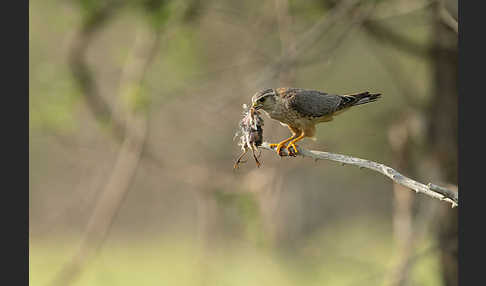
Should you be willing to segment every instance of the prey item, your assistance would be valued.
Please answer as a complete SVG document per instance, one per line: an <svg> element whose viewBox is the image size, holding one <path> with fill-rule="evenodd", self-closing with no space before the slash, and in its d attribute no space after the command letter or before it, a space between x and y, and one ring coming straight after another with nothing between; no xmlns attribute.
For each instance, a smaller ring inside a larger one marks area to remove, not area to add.
<svg viewBox="0 0 486 286"><path fill-rule="evenodd" d="M243 111L244 116L239 124L239 130L234 136L240 135L240 141L238 144L242 148L243 152L238 158L235 164L234 163L234 168L238 168L240 163L247 162L242 160L243 156L250 150L251 150L257 166L259 168L261 164L258 158L260 155L256 156L257 147L261 145L263 141L263 131L262 127L264 123L259 111L253 108L249 108L246 104L243 105L244 113Z"/></svg>

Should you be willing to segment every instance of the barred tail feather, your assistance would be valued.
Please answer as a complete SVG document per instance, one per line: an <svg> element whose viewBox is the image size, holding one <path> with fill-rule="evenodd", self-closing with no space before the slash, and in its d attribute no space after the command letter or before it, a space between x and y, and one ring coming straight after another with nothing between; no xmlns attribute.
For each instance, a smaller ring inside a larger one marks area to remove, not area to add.
<svg viewBox="0 0 486 286"><path fill-rule="evenodd" d="M359 100L355 103L352 105L358 105L373 102L377 100L381 97L381 93L371 94L369 92L365 92L357 95L355 95L353 96Z"/></svg>
<svg viewBox="0 0 486 286"><path fill-rule="evenodd" d="M339 106L337 110L349 107L368 103L373 102L377 100L381 97L381 93L372 94L368 92L365 92L357 94L347 95L342 96L343 100Z"/></svg>

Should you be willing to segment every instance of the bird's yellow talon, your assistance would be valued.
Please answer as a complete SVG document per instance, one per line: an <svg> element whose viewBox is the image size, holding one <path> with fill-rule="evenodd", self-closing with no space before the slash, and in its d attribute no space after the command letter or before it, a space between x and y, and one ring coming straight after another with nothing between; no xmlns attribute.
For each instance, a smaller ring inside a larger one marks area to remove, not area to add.
<svg viewBox="0 0 486 286"><path fill-rule="evenodd" d="M275 143L269 144L270 149L271 148L275 148L276 146L276 151L278 155L283 156L283 155L281 151L282 148L286 148L286 147L285 143L289 141L283 141L279 143Z"/></svg>
<svg viewBox="0 0 486 286"><path fill-rule="evenodd" d="M285 144L283 144L279 143L277 146L276 151L278 155L283 156L282 153L281 149L284 148L286 148Z"/></svg>
<svg viewBox="0 0 486 286"><path fill-rule="evenodd" d="M289 144L286 148L288 152L289 156L294 156L294 157L298 154L298 150L296 145L293 143L289 143Z"/></svg>

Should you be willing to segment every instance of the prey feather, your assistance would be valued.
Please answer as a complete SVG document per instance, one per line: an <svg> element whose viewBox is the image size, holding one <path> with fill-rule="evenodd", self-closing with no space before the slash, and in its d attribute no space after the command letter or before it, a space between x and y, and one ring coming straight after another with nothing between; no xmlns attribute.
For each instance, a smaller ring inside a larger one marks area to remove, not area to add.
<svg viewBox="0 0 486 286"><path fill-rule="evenodd" d="M258 158L260 154L256 155L257 147L261 145L263 141L263 131L262 127L264 123L263 119L258 111L253 108L249 108L245 103L243 106L243 113L244 117L240 120L239 125L239 129L235 135L235 139L239 134L240 140L238 144L241 148L243 152L238 158L234 165L234 168L238 168L240 163L243 163L247 161L242 161L242 159L247 152L251 150L257 166L259 168L261 164Z"/></svg>

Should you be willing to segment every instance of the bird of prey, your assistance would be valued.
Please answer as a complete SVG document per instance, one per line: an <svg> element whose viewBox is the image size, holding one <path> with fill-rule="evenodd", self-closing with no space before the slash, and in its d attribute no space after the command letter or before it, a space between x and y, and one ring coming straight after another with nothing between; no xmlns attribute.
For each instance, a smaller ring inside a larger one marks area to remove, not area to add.
<svg viewBox="0 0 486 286"><path fill-rule="evenodd" d="M382 95L378 93L374 94L368 92L346 95L336 95L314 90L309 90L298 88L278 88L274 89L264 89L256 93L252 98L252 107L257 110L261 109L271 118L280 121L282 125L287 126L292 133L292 136L276 144L270 144L271 149L276 147L276 152L281 156L283 155L280 149L285 148L290 156L295 156L298 151L295 143L304 138L309 137L313 138L315 134L315 125L319 123L331 121L335 115L339 114L355 106L376 101Z"/></svg>

